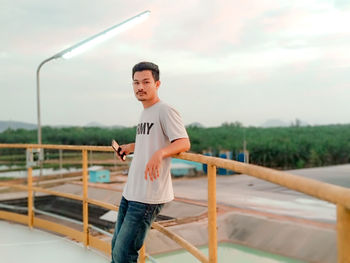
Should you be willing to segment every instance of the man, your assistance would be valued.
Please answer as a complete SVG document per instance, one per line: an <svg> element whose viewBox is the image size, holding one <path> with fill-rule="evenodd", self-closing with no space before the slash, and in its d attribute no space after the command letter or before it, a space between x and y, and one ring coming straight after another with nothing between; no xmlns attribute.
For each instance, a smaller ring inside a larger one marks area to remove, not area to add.
<svg viewBox="0 0 350 263"><path fill-rule="evenodd" d="M123 194L118 213L118 217L112 242L112 263L137 262L139 250L142 246L148 230L165 203L170 202L174 197L170 172L171 156L178 153L190 150L190 142L185 128L177 111L159 99L158 92L161 83L159 79L159 70L157 65L149 62L142 62L135 65L132 70L133 86L135 96L142 104L144 109L141 115L140 121L137 126L135 143L123 145L121 145L121 154L128 154L134 152L134 156L129 171L127 183L124 189Z"/></svg>

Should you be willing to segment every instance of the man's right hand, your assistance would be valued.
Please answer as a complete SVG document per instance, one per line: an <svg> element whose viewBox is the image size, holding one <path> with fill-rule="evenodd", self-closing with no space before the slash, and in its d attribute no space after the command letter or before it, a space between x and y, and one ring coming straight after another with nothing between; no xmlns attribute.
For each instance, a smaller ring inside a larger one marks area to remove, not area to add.
<svg viewBox="0 0 350 263"><path fill-rule="evenodd" d="M130 143L132 144L128 144L120 145L121 151L120 150L120 155L123 155L124 152L126 156L127 155L134 152L135 144L136 143ZM120 156L116 153L115 153L119 160L123 161Z"/></svg>

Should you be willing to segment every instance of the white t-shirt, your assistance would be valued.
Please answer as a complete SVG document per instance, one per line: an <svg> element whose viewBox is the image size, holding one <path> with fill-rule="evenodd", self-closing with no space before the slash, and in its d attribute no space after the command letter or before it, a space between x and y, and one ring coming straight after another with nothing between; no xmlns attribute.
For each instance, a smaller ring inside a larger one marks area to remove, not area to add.
<svg viewBox="0 0 350 263"><path fill-rule="evenodd" d="M143 110L138 126L137 124L134 156L129 171L127 182L124 188L123 195L127 200L153 204L165 203L174 199L174 195L173 190L170 171L171 165L171 157L164 158L160 170L159 177L155 180L151 181L149 177L145 181L145 169L148 162L155 152L168 145L174 140L182 138L189 138L178 112L166 103L160 101L150 107Z"/></svg>

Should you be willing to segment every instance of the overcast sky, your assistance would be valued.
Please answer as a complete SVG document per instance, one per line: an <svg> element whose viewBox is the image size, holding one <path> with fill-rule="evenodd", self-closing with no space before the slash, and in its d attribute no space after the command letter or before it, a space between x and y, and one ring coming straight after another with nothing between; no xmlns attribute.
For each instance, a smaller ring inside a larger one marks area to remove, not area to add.
<svg viewBox="0 0 350 263"><path fill-rule="evenodd" d="M238 121L247 126L252 125L257 126L269 119L279 119L289 123L297 118L312 125L321 124L350 123L350 5L348 0L261 0L205 1L194 0L160 1L62 0L58 1L30 0L0 0L0 92L0 119L37 123L36 98L36 69L43 60L80 41L145 10L151 10L149 20L80 55L67 60L60 59L49 62L41 69L41 112L43 125L84 125L90 122L96 122L107 125L136 125L143 106L134 98L131 82L131 67L139 61L152 61L160 66L162 84L159 91L160 98L179 110L185 123L199 122L207 126L216 126L226 122Z"/></svg>

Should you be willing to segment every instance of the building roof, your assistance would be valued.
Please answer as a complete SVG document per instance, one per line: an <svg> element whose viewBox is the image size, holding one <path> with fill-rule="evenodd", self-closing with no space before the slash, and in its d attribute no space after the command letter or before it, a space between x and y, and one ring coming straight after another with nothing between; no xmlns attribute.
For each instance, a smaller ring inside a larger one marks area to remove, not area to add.
<svg viewBox="0 0 350 263"><path fill-rule="evenodd" d="M36 229L31 229L27 226L0 220L0 248L1 262L13 262L42 263L62 263L60 262L69 263L83 262L86 263L98 263L111 262L106 256L99 252L86 248L80 243L72 241L65 237L61 237L47 232Z"/></svg>

